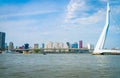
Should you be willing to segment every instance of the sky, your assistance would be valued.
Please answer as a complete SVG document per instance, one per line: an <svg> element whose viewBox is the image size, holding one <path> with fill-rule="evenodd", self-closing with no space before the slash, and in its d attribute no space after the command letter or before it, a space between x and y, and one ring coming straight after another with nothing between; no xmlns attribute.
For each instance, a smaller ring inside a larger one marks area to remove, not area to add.
<svg viewBox="0 0 120 78"><path fill-rule="evenodd" d="M72 43L77 42L80 40L83 40L83 43L85 47L88 43L95 45L96 45L98 39L101 33L105 23L106 15L106 3L109 2L110 4L111 9L110 18L110 25L105 45L106 48L120 48L120 17L120 1L118 0L0 0L0 31L6 33L6 43L13 42L15 46L19 46L28 43L31 45L38 43L38 44L45 43L49 41L58 42L64 42L62 43L68 42Z"/></svg>

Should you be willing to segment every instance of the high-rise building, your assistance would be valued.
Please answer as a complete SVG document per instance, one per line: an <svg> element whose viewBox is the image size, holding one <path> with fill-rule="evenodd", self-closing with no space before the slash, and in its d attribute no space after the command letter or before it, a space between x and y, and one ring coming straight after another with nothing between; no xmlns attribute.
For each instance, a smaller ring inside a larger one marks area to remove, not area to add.
<svg viewBox="0 0 120 78"><path fill-rule="evenodd" d="M6 42L5 45L5 49L8 49L8 46Z"/></svg>
<svg viewBox="0 0 120 78"><path fill-rule="evenodd" d="M66 42L66 43L69 49L71 47L70 44L70 42Z"/></svg>
<svg viewBox="0 0 120 78"><path fill-rule="evenodd" d="M94 49L94 45L90 44L87 44L87 49Z"/></svg>
<svg viewBox="0 0 120 78"><path fill-rule="evenodd" d="M25 49L29 49L29 44L27 43L23 45L25 46L24 47Z"/></svg>
<svg viewBox="0 0 120 78"><path fill-rule="evenodd" d="M42 44L42 48L45 48L45 44L43 42Z"/></svg>
<svg viewBox="0 0 120 78"><path fill-rule="evenodd" d="M68 43L66 42L63 47L63 48L67 50L63 50L66 52L69 52L70 44L68 46Z"/></svg>
<svg viewBox="0 0 120 78"><path fill-rule="evenodd" d="M64 48L64 45L61 41L59 44L59 48Z"/></svg>
<svg viewBox="0 0 120 78"><path fill-rule="evenodd" d="M69 48L68 43L65 43L64 46L64 48Z"/></svg>
<svg viewBox="0 0 120 78"><path fill-rule="evenodd" d="M53 47L55 48L59 48L59 43L58 42L54 42Z"/></svg>
<svg viewBox="0 0 120 78"><path fill-rule="evenodd" d="M39 48L39 44L34 44L34 49L38 49Z"/></svg>
<svg viewBox="0 0 120 78"><path fill-rule="evenodd" d="M81 39L79 42L79 48L83 48L83 43Z"/></svg>
<svg viewBox="0 0 120 78"><path fill-rule="evenodd" d="M14 49L14 45L13 42L10 42L8 48L8 50L10 50Z"/></svg>
<svg viewBox="0 0 120 78"><path fill-rule="evenodd" d="M72 48L78 48L78 43L76 42L72 44Z"/></svg>
<svg viewBox="0 0 120 78"><path fill-rule="evenodd" d="M46 48L53 48L53 42L50 41L46 43Z"/></svg>
<svg viewBox="0 0 120 78"><path fill-rule="evenodd" d="M4 50L5 48L5 33L4 32L0 32L0 49Z"/></svg>

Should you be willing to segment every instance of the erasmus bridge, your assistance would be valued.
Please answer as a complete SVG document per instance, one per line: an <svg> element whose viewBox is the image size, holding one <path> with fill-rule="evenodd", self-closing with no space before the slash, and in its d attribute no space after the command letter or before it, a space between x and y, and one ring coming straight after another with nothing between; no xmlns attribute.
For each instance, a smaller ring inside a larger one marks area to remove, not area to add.
<svg viewBox="0 0 120 78"><path fill-rule="evenodd" d="M107 9L106 18L106 22L102 32L99 39L98 40L98 41L93 52L93 54L97 55L98 54L120 54L120 50L109 50L103 49L104 47L105 42L107 34L108 34L108 32L110 21L110 7L108 2L107 4Z"/></svg>

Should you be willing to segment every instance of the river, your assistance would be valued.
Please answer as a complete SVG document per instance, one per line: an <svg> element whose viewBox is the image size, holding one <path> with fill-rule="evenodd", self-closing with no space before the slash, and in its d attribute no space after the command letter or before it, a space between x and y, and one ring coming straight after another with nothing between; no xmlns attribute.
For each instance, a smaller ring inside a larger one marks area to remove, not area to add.
<svg viewBox="0 0 120 78"><path fill-rule="evenodd" d="M49 54L45 55L41 54L25 54L27 55L21 54L0 54L0 78L120 78L120 56L118 55L100 55L82 54Z"/></svg>

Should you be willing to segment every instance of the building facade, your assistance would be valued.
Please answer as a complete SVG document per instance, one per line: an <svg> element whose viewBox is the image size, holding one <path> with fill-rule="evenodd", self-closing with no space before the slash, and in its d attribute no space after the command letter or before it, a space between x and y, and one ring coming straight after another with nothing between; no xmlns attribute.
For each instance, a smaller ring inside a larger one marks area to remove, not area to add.
<svg viewBox="0 0 120 78"><path fill-rule="evenodd" d="M24 44L24 49L29 49L29 44L27 43Z"/></svg>
<svg viewBox="0 0 120 78"><path fill-rule="evenodd" d="M46 43L46 48L53 48L53 42L50 41Z"/></svg>
<svg viewBox="0 0 120 78"><path fill-rule="evenodd" d="M79 48L83 48L83 41L81 39L79 42Z"/></svg>
<svg viewBox="0 0 120 78"><path fill-rule="evenodd" d="M0 32L0 49L4 50L5 48L5 35L7 35L3 32Z"/></svg>
<svg viewBox="0 0 120 78"><path fill-rule="evenodd" d="M87 44L87 49L94 49L94 45L90 44Z"/></svg>
<svg viewBox="0 0 120 78"><path fill-rule="evenodd" d="M59 48L64 48L64 45L61 41L59 44Z"/></svg>
<svg viewBox="0 0 120 78"><path fill-rule="evenodd" d="M60 49L59 44L58 42L54 42L53 44L53 48L58 49L59 47Z"/></svg>
<svg viewBox="0 0 120 78"><path fill-rule="evenodd" d="M14 49L14 45L13 42L10 42L8 48L8 50L10 50Z"/></svg>
<svg viewBox="0 0 120 78"><path fill-rule="evenodd" d="M39 48L39 44L34 44L34 49L38 49Z"/></svg>
<svg viewBox="0 0 120 78"><path fill-rule="evenodd" d="M45 44L43 42L42 44L42 48L45 48Z"/></svg>
<svg viewBox="0 0 120 78"><path fill-rule="evenodd" d="M72 44L72 48L78 48L78 43L76 42Z"/></svg>
<svg viewBox="0 0 120 78"><path fill-rule="evenodd" d="M66 42L66 43L69 49L70 48L71 48L70 42Z"/></svg>

